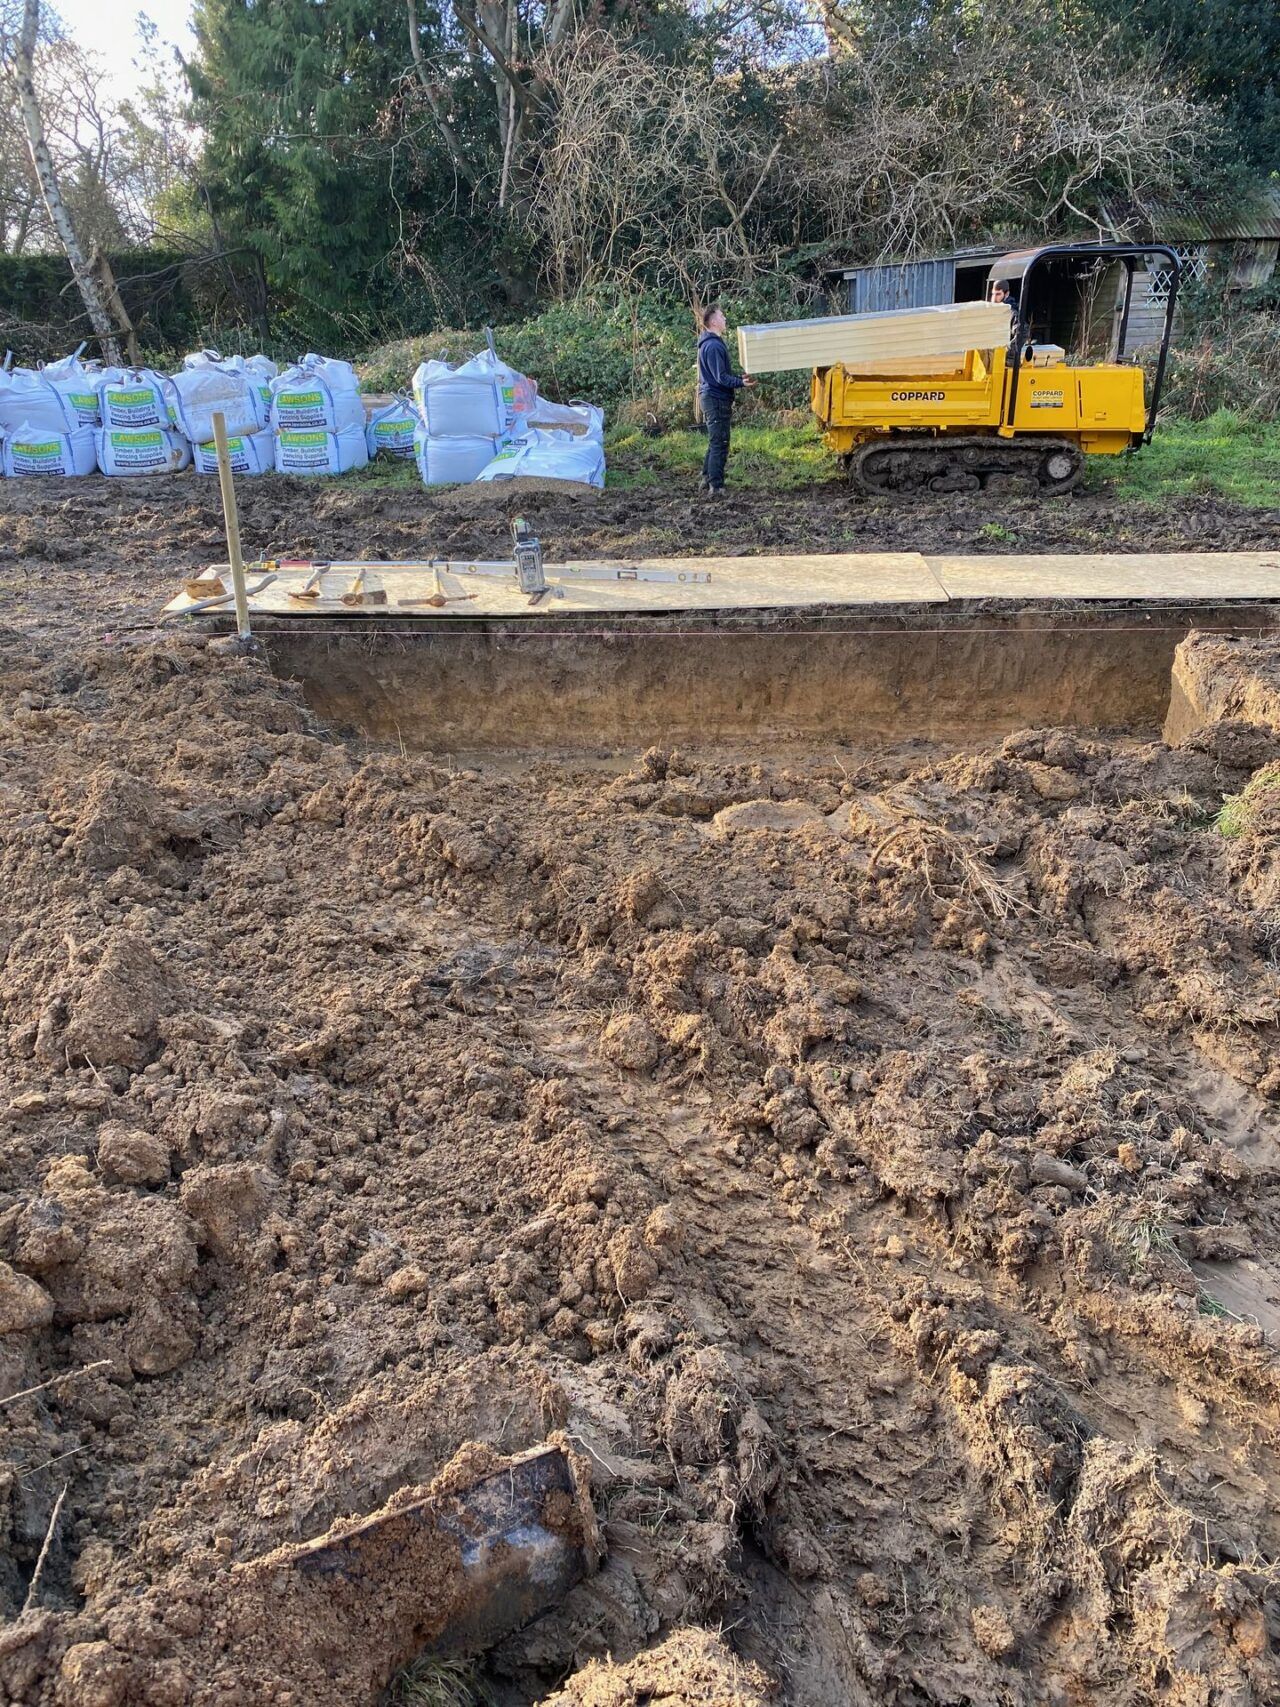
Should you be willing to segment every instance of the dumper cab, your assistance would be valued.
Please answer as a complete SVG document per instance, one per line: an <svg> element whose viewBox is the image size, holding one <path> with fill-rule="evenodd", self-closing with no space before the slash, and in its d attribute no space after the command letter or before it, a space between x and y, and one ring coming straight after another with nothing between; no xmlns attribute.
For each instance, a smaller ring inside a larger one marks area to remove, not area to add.
<svg viewBox="0 0 1280 1707"><path fill-rule="evenodd" d="M1173 251L1161 245L1056 244L1003 256L990 270L989 288L1002 283L1012 299L1008 344L933 360L865 360L855 367L838 363L813 370L811 403L828 445L843 459L856 483L869 492L995 489L1033 481L1043 491L1067 491L1079 479L1085 455L1116 455L1149 441L1159 407L1176 298L1178 263ZM1159 255L1172 278L1149 400L1142 366L1123 358L1138 262L1153 253Z"/></svg>

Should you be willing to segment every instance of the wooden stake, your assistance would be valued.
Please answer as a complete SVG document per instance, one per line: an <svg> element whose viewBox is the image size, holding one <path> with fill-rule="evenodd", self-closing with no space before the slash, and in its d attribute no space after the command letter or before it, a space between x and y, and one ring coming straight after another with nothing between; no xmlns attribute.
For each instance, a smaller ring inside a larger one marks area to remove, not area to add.
<svg viewBox="0 0 1280 1707"><path fill-rule="evenodd" d="M215 411L212 417L229 560L232 574L238 635L244 640L251 635L244 565L241 550L238 515L224 414Z"/></svg>

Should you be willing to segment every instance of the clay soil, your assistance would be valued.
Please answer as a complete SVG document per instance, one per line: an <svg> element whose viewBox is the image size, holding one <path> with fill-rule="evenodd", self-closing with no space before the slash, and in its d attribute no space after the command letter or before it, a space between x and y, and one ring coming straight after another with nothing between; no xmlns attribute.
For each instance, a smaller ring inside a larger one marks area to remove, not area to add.
<svg viewBox="0 0 1280 1707"><path fill-rule="evenodd" d="M360 1588L300 1596L290 1572L300 1544L383 1509L449 1500L471 1474L552 1437L584 1466L605 1553L598 1572L463 1673L422 1660L394 1683L395 1699L447 1702L458 1677L499 1706L638 1707L642 1703L1257 1707L1280 1698L1280 800L1275 648L1203 639L1181 657L1179 742L1032 729L983 747L628 752L458 764L336 741L256 656L149 621L184 572L220 554L215 494L194 482L13 484L0 491L0 1608L0 1700L43 1707L373 1707L456 1587L457 1558L384 1553ZM1059 549L1274 546L1277 520L1204 499L1136 522L1098 498L896 513L821 492L700 507L682 494L544 495L526 506L547 543L600 552L801 548ZM496 550L515 503L271 480L244 486L244 532L253 549L303 554Z"/></svg>

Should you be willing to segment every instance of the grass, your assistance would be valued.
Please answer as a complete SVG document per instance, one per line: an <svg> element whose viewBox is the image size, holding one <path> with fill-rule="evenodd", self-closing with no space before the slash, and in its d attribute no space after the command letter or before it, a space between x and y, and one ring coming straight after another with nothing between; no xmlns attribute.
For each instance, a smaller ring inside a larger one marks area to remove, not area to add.
<svg viewBox="0 0 1280 1707"><path fill-rule="evenodd" d="M780 422L766 415L760 423L745 421L734 427L731 461L734 485L765 491L790 490L841 477L838 464L823 445L814 423L807 421L797 424L793 417L784 417ZM607 486L611 491L667 486L673 478L693 490L706 450L706 436L698 430L676 430L652 437L636 426L619 426L606 433ZM417 489L421 483L415 462L380 459L344 477L344 482L357 482L379 489Z"/></svg>
<svg viewBox="0 0 1280 1707"><path fill-rule="evenodd" d="M363 469L354 471L343 479L379 489L421 490L421 478L413 458L401 460L380 456L370 463Z"/></svg>
<svg viewBox="0 0 1280 1707"><path fill-rule="evenodd" d="M1206 419L1194 422L1166 416L1159 421L1151 443L1133 456L1094 459L1090 466L1090 484L1110 478L1117 492L1140 501L1196 495L1217 495L1247 506L1280 506L1280 423L1250 421L1222 409Z"/></svg>
<svg viewBox="0 0 1280 1707"><path fill-rule="evenodd" d="M1265 766L1254 775L1241 793L1226 798L1216 817L1216 827L1224 838L1235 839L1258 828L1263 821L1270 821L1280 802L1280 763Z"/></svg>
<svg viewBox="0 0 1280 1707"><path fill-rule="evenodd" d="M1280 507L1280 423L1249 422L1222 410L1203 422L1163 419L1150 446L1131 456L1088 459L1085 490L1109 489L1120 498L1156 503L1193 495L1215 495L1245 506ZM844 478L834 455L826 449L815 423L805 410L777 412L755 409L735 421L731 459L733 485L763 493L795 490ZM706 449L705 435L696 428L674 428L654 434L633 423L614 423L606 431L607 487L622 491L678 485L694 488ZM414 488L419 480L413 463L379 461L349 477L379 488ZM998 519L981 527L979 534L995 544L1015 537Z"/></svg>
<svg viewBox="0 0 1280 1707"><path fill-rule="evenodd" d="M1161 422L1151 444L1132 456L1088 459L1086 482L1093 489L1109 483L1118 494L1140 501L1156 502L1187 495L1217 495L1247 506L1280 507L1280 423L1247 422L1223 410L1205 421L1189 422L1168 418ZM837 461L824 445L815 423L797 411L775 416L749 416L734 425L732 460L734 484L765 491L788 490L842 477ZM705 451L705 437L696 430L672 430L650 438L638 429L616 428L608 435L609 487L623 489L660 485L671 478L695 480ZM979 531L995 543L1014 537L1000 521L991 521Z"/></svg>
<svg viewBox="0 0 1280 1707"><path fill-rule="evenodd" d="M438 1657L423 1656L403 1667L393 1680L388 1695L388 1707L491 1707L492 1697L477 1677L474 1664L469 1661Z"/></svg>
<svg viewBox="0 0 1280 1707"><path fill-rule="evenodd" d="M787 416L775 421L741 421L733 429L731 461L734 485L769 491L790 490L840 476L837 462L824 446L814 423ZM669 431L658 436L648 436L641 429L622 427L606 436L607 483L611 490L666 486L673 477L694 487L706 453L706 435L695 429Z"/></svg>

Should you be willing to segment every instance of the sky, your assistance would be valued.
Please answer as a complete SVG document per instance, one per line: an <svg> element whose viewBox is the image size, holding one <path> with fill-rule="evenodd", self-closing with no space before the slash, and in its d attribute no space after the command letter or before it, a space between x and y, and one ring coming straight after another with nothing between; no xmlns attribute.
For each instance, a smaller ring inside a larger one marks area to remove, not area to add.
<svg viewBox="0 0 1280 1707"><path fill-rule="evenodd" d="M70 36L98 57L111 93L118 99L131 94L134 78L133 61L140 49L135 18L143 11L157 24L161 41L175 44L188 54L195 43L190 27L191 0L53 0L53 6L63 21Z"/></svg>

